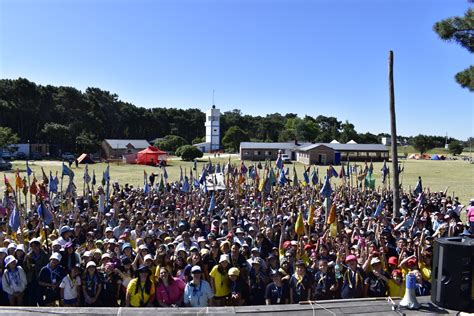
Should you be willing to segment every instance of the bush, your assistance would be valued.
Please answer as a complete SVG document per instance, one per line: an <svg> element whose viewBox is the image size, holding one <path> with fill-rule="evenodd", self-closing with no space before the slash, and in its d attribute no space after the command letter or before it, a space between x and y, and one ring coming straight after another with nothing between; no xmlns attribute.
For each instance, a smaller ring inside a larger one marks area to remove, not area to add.
<svg viewBox="0 0 474 316"><path fill-rule="evenodd" d="M180 147L188 144L186 140L182 137L174 135L167 135L161 140L154 143L155 147L157 147L162 150L167 151L174 152Z"/></svg>
<svg viewBox="0 0 474 316"><path fill-rule="evenodd" d="M176 151L176 155L180 156L182 160L189 161L191 161L197 158L202 158L203 154L199 149L191 145L186 145L179 147Z"/></svg>

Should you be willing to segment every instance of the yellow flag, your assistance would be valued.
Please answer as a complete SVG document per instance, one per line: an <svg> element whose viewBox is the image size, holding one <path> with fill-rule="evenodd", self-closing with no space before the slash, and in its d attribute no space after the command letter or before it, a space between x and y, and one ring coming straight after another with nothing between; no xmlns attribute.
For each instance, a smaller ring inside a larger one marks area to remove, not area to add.
<svg viewBox="0 0 474 316"><path fill-rule="evenodd" d="M313 205L311 205L309 210L308 223L309 226L313 226L314 224L314 218L315 206Z"/></svg>
<svg viewBox="0 0 474 316"><path fill-rule="evenodd" d="M304 235L304 225L302 212L300 211L298 215L297 220L295 224L295 231L298 236Z"/></svg>
<svg viewBox="0 0 474 316"><path fill-rule="evenodd" d="M263 179L260 179L260 181L258 189L260 192L264 190L263 189L265 184L265 179L261 178Z"/></svg>
<svg viewBox="0 0 474 316"><path fill-rule="evenodd" d="M338 232L337 227L337 222L333 222L332 224L331 222L330 229L330 236L332 237L336 237Z"/></svg>
<svg viewBox="0 0 474 316"><path fill-rule="evenodd" d="M327 220L327 224L331 224L335 222L336 222L336 205L333 203L331 206L328 216Z"/></svg>

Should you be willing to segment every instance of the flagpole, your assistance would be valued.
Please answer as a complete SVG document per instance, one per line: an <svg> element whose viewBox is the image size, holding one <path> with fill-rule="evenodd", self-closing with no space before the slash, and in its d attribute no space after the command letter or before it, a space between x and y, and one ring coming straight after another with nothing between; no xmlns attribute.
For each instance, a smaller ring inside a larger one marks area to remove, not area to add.
<svg viewBox="0 0 474 316"><path fill-rule="evenodd" d="M41 218L42 222L43 233L45 237L45 242L48 255L49 253L50 255L50 250L48 240L48 235L46 234L44 218L45 212L46 211L45 208L46 207L43 202L44 201L40 199L40 204L43 211L42 210L42 214ZM62 206L61 204L60 208ZM62 194L61 195L62 197Z"/></svg>

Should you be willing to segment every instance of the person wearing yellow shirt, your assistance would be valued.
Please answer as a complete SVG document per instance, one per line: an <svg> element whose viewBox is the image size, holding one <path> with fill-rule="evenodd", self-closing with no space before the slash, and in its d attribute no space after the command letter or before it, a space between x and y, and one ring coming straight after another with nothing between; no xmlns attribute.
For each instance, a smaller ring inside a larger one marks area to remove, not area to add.
<svg viewBox="0 0 474 316"><path fill-rule="evenodd" d="M150 279L151 273L150 269L146 266L142 264L137 271L138 273L138 277L131 280L127 288L126 297L126 307L152 307L154 302L155 294L155 289L154 282Z"/></svg>
<svg viewBox="0 0 474 316"><path fill-rule="evenodd" d="M227 297L228 297L231 291L229 279L228 275L229 261L228 255L222 254L219 260L219 264L214 267L209 274L211 278L211 286L214 292L214 304L217 306L223 306Z"/></svg>
<svg viewBox="0 0 474 316"><path fill-rule="evenodd" d="M388 293L390 297L404 297L405 292L406 288L403 279L402 272L398 269L396 269L392 271L392 277L388 280L387 284L388 288Z"/></svg>

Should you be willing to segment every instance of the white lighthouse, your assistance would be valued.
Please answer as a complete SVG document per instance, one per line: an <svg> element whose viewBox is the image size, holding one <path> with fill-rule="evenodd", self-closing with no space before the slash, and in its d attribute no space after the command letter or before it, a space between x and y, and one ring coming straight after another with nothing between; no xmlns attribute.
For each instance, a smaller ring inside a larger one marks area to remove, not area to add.
<svg viewBox="0 0 474 316"><path fill-rule="evenodd" d="M206 131L206 141L209 145L206 151L212 152L220 149L220 110L216 108L213 104L212 108L206 111L206 119L205 123Z"/></svg>

